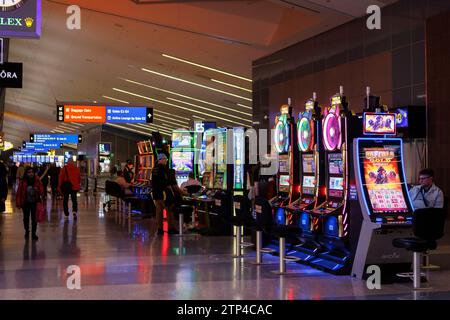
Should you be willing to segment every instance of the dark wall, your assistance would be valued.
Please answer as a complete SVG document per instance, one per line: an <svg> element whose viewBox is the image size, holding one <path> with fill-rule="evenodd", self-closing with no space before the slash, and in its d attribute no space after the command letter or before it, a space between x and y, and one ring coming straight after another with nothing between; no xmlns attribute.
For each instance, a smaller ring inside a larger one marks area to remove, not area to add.
<svg viewBox="0 0 450 320"><path fill-rule="evenodd" d="M436 174L436 182L443 190L446 195L450 195L450 164L448 159L450 158L450 135L449 131L450 125L450 26L450 12L447 12L428 19L426 28L427 84L428 124L429 166L435 170Z"/></svg>
<svg viewBox="0 0 450 320"><path fill-rule="evenodd" d="M4 131L3 130L4 115L5 105L6 89L0 87L0 132ZM4 62L8 62L9 50L9 39L5 38L3 40L3 58Z"/></svg>
<svg viewBox="0 0 450 320"><path fill-rule="evenodd" d="M349 98L351 109L357 112L362 110L362 104L366 86L370 86L373 93L382 97L382 102L390 106L409 105L425 105L425 23L427 18L450 8L450 0L402 0L382 10L382 30L368 30L366 26L366 18L357 19L324 33L253 62L253 95L254 121L260 123L262 128L270 128L280 107L291 96L295 113L303 110L305 101L312 96L313 91L317 92L319 101L323 105L328 104L329 98L339 90L339 86L343 84L345 93Z"/></svg>

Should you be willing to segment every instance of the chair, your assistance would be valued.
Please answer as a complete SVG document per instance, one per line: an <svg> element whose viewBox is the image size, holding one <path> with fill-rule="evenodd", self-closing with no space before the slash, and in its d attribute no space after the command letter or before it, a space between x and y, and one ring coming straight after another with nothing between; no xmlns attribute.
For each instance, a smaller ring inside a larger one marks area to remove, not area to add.
<svg viewBox="0 0 450 320"><path fill-rule="evenodd" d="M261 249L262 231L263 231L277 238L279 242L279 269L276 273L281 275L286 273L286 260L291 261L298 261L298 258L286 257L286 238L297 236L301 233L301 228L295 225L276 225L273 218L272 207L269 201L262 197L256 197L255 202L255 207L257 231L256 243L257 251L257 264L261 264L261 252L268 253L275 253L275 251L271 249Z"/></svg>
<svg viewBox="0 0 450 320"><path fill-rule="evenodd" d="M403 248L410 251L413 251L413 277L414 289L420 289L421 285L420 277L421 259L423 253L429 250L433 250L437 248L437 240L441 238L444 234L444 230L446 214L443 208L425 208L423 209L419 209L414 212L413 219L413 228L414 238L398 238L393 240L393 246L397 248Z"/></svg>
<svg viewBox="0 0 450 320"><path fill-rule="evenodd" d="M248 245L242 242L242 228L248 226L252 225L253 219L251 213L251 201L246 196L240 195L236 195L233 199L235 215L230 218L230 222L236 229L236 257L241 257L241 248L243 247L252 246L253 244Z"/></svg>

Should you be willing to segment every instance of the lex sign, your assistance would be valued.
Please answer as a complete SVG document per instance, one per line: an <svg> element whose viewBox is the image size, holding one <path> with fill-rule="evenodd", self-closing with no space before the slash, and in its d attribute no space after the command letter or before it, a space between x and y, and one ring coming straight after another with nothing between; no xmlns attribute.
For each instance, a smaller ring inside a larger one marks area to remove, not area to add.
<svg viewBox="0 0 450 320"><path fill-rule="evenodd" d="M0 37L11 38L39 38L41 33L41 0L9 0L7 1L0 1Z"/></svg>

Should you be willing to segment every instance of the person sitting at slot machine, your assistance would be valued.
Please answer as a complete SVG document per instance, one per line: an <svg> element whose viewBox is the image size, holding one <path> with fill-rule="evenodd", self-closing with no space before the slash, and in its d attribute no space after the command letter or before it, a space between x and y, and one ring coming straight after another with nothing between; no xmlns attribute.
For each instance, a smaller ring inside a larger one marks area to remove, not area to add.
<svg viewBox="0 0 450 320"><path fill-rule="evenodd" d="M126 182L131 184L134 180L134 175L133 170L134 166L132 161L128 159L125 168L124 166L123 175Z"/></svg>
<svg viewBox="0 0 450 320"><path fill-rule="evenodd" d="M121 189L124 191L125 195L131 195L132 193L131 188L130 190L131 184L126 181L122 170L119 170L117 173L117 177L115 180L116 183L120 185Z"/></svg>
<svg viewBox="0 0 450 320"><path fill-rule="evenodd" d="M185 195L188 195L187 187L190 186L200 186L201 184L195 177L194 173L190 171L189 175L188 180L184 182L180 185L180 189L182 190Z"/></svg>
<svg viewBox="0 0 450 320"><path fill-rule="evenodd" d="M434 184L434 171L431 169L424 169L419 172L419 181L420 185L415 186L409 191L410 197L413 203L414 209L431 208L443 208L444 204L444 196L442 190Z"/></svg>

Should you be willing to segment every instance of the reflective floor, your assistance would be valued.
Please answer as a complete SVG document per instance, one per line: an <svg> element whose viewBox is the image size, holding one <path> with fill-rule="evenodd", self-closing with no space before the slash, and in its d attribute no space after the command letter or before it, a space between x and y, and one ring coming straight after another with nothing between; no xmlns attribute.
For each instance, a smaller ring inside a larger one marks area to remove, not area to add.
<svg viewBox="0 0 450 320"><path fill-rule="evenodd" d="M289 263L287 267L291 274L280 276L274 273L278 266L276 257L265 256L266 265L254 266L254 251L246 249L246 258L233 259L233 237L169 236L154 236L155 230L154 220L139 220L133 224L132 235L128 235L127 228L116 223L113 210L107 214L102 207L103 195L81 194L79 198L79 221L64 221L61 201L48 200L48 212L47 221L39 226L38 234L40 238L38 242L27 242L23 236L22 213L11 206L11 196L7 203L7 213L0 214L0 299L244 299L450 299L450 240L444 239L431 257L431 263L441 265L440 269L427 272L429 290L414 292L410 283L383 285L381 290L368 290L365 282L346 276L333 276L302 265ZM81 290L69 290L67 283L74 285L73 278L68 276L69 266L79 266L81 274Z"/></svg>

